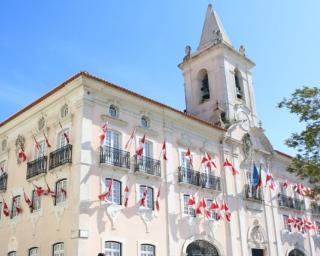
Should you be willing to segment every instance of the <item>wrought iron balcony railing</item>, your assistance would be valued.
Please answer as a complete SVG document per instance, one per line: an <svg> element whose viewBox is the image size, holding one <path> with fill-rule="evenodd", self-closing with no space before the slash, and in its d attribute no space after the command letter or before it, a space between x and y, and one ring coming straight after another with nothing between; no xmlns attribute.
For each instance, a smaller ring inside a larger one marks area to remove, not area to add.
<svg viewBox="0 0 320 256"><path fill-rule="evenodd" d="M68 144L68 145L62 147L50 153L49 158L49 168L50 170L67 163L71 163L72 161L72 145Z"/></svg>
<svg viewBox="0 0 320 256"><path fill-rule="evenodd" d="M134 170L135 172L139 172L155 176L161 176L161 165L159 160L151 159L153 158L143 156L139 156L135 155L134 158Z"/></svg>
<svg viewBox="0 0 320 256"><path fill-rule="evenodd" d="M305 204L303 200L298 199L287 196L283 194L278 194L278 201L279 207L284 207L298 210L303 211L305 210Z"/></svg>
<svg viewBox="0 0 320 256"><path fill-rule="evenodd" d="M0 174L0 191L5 191L7 188L7 183L8 175L5 171L4 173Z"/></svg>
<svg viewBox="0 0 320 256"><path fill-rule="evenodd" d="M316 215L320 215L320 204L315 203L311 203L311 213Z"/></svg>
<svg viewBox="0 0 320 256"><path fill-rule="evenodd" d="M256 188L256 185L246 184L245 187L245 195L246 199L257 201L263 201L263 199L262 188Z"/></svg>
<svg viewBox="0 0 320 256"><path fill-rule="evenodd" d="M221 182L220 177L215 176L211 174L203 173L201 173L200 176L200 184L203 188L212 189L217 191L221 191Z"/></svg>
<svg viewBox="0 0 320 256"><path fill-rule="evenodd" d="M47 172L47 156L41 156L43 157L39 157L39 158L27 163L27 173L26 178L27 180L36 176Z"/></svg>
<svg viewBox="0 0 320 256"><path fill-rule="evenodd" d="M178 172L179 170L178 177L180 183L185 183L197 186L199 186L200 182L200 173L191 169L183 167L179 167Z"/></svg>
<svg viewBox="0 0 320 256"><path fill-rule="evenodd" d="M129 169L130 167L130 153L116 148L114 148L107 146L102 146L100 152L100 163L104 163L115 166Z"/></svg>

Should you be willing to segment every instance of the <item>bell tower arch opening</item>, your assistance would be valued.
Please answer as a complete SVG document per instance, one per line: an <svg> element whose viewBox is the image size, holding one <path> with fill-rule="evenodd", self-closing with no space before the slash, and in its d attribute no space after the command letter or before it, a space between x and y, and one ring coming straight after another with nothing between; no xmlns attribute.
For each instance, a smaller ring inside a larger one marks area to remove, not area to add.
<svg viewBox="0 0 320 256"><path fill-rule="evenodd" d="M209 100L210 98L210 85L209 80L208 73L206 69L201 69L198 73L198 78L197 80L199 85L200 95L200 103L203 103Z"/></svg>

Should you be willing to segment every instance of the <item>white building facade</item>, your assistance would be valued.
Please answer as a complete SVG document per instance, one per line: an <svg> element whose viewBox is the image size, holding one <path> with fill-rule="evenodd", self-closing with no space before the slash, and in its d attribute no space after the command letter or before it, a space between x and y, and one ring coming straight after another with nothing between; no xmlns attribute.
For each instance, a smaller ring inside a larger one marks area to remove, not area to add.
<svg viewBox="0 0 320 256"><path fill-rule="evenodd" d="M320 204L296 189L303 183L285 170L291 160L290 156L274 150L260 125L256 113L251 70L255 65L245 54L245 48L234 49L217 15L209 4L199 46L193 54L190 47L186 47L186 55L179 67L182 71L185 83L186 112L182 112L142 96L84 72L78 73L33 103L0 124L0 209L0 255L14 256L18 255L89 256L101 252L111 256L137 255L142 256L218 256L240 255L265 256L269 255L302 256L320 255ZM272 190L266 182L269 172L278 186ZM254 164L262 185L256 185ZM107 123L107 131L100 128ZM139 153L140 146L144 149Z"/></svg>

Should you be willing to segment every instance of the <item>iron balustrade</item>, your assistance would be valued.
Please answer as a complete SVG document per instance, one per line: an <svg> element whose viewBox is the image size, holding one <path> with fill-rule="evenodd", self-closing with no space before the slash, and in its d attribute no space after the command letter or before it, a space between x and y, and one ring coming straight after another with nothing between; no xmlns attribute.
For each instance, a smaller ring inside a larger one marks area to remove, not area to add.
<svg viewBox="0 0 320 256"><path fill-rule="evenodd" d="M278 202L280 207L284 207L298 210L303 211L305 210L305 205L304 200L302 200L295 198L290 197L283 194L278 194Z"/></svg>
<svg viewBox="0 0 320 256"><path fill-rule="evenodd" d="M102 146L100 150L100 163L104 163L115 166L129 169L130 167L130 153L119 149L108 146Z"/></svg>
<svg viewBox="0 0 320 256"><path fill-rule="evenodd" d="M5 171L4 173L0 174L0 191L5 191L7 188L7 183L8 175Z"/></svg>
<svg viewBox="0 0 320 256"><path fill-rule="evenodd" d="M262 188L256 188L256 185L248 184L246 184L245 187L245 197L248 199L256 201L263 201L263 199Z"/></svg>
<svg viewBox="0 0 320 256"><path fill-rule="evenodd" d="M159 160L156 160L152 158L144 156L139 156L135 155L134 158L134 171L144 173L155 176L161 176L161 165Z"/></svg>
<svg viewBox="0 0 320 256"><path fill-rule="evenodd" d="M311 213L316 215L320 215L320 204L315 203L311 203Z"/></svg>
<svg viewBox="0 0 320 256"><path fill-rule="evenodd" d="M179 167L179 171L178 178L180 183L185 183L197 186L200 186L200 172L192 170L192 169L187 168L183 167Z"/></svg>
<svg viewBox="0 0 320 256"><path fill-rule="evenodd" d="M72 161L72 145L68 144L68 145L62 147L50 153L49 158L49 169L53 169L59 166L63 165L67 163L71 163Z"/></svg>
<svg viewBox="0 0 320 256"><path fill-rule="evenodd" d="M27 163L27 172L26 179L28 179L32 178L36 176L47 172L47 156L41 156L43 157L39 157L39 158Z"/></svg>
<svg viewBox="0 0 320 256"><path fill-rule="evenodd" d="M200 176L200 183L201 187L209 189L212 189L217 191L221 191L221 181L220 177L215 176L209 173L201 173Z"/></svg>

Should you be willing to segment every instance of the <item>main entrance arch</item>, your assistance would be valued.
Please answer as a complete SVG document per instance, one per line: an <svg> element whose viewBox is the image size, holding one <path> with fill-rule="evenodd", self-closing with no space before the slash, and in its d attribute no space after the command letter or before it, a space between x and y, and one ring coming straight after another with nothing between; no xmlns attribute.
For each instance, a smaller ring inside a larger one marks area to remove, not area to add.
<svg viewBox="0 0 320 256"><path fill-rule="evenodd" d="M217 248L215 246L208 242L204 240L196 240L188 245L187 250L186 249L187 256L220 256L220 255Z"/></svg>
<svg viewBox="0 0 320 256"><path fill-rule="evenodd" d="M297 249L295 249L291 251L290 252L288 255L289 256L305 256L305 254L301 251Z"/></svg>

